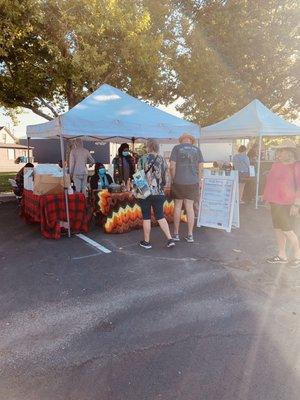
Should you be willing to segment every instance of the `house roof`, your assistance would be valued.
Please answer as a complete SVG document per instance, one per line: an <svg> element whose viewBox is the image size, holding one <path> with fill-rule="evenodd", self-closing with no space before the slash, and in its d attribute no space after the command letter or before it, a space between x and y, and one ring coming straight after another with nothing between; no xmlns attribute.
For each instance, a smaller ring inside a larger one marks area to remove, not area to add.
<svg viewBox="0 0 300 400"><path fill-rule="evenodd" d="M1 131L1 130L5 130L13 139L15 141L17 141L17 139L9 129L10 128L8 128L4 126L0 126L0 133Z"/></svg>

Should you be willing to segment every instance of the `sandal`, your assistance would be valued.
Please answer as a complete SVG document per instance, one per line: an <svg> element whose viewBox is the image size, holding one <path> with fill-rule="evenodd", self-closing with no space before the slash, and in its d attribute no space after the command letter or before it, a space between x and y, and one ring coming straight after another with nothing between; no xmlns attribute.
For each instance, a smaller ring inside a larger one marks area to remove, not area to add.
<svg viewBox="0 0 300 400"><path fill-rule="evenodd" d="M288 259L286 259L282 258L277 255L266 259L266 262L270 264L284 264L288 263Z"/></svg>

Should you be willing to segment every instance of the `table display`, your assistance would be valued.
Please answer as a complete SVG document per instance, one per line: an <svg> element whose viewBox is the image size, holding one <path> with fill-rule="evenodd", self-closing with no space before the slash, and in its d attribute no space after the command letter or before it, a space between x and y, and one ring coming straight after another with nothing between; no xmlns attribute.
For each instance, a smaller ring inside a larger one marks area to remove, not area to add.
<svg viewBox="0 0 300 400"><path fill-rule="evenodd" d="M107 190L103 190L97 193L99 198L98 205L100 213L98 216L101 220L100 224L102 225L105 232L108 233L124 233L136 229L140 229L142 226L142 215L140 206L138 201L131 192L111 193ZM164 205L164 213L168 222L173 222L174 203L170 196L170 192L166 192L166 199ZM152 219L152 223L157 224L153 214ZM182 220L186 222L186 216L182 214Z"/></svg>
<svg viewBox="0 0 300 400"><path fill-rule="evenodd" d="M36 222L40 223L42 235L47 238L58 239L61 237L61 229L64 224L63 222L67 220L64 194L48 195L36 195L31 191L24 189L21 205L21 214L28 223ZM70 226L72 233L84 232L85 234L88 230L87 217L87 209L85 196L79 192L68 196L69 202Z"/></svg>

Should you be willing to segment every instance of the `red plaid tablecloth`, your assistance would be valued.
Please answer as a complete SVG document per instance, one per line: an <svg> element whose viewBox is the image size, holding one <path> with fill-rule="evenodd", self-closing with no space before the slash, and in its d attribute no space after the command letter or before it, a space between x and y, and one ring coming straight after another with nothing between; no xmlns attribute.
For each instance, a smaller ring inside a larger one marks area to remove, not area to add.
<svg viewBox="0 0 300 400"><path fill-rule="evenodd" d="M64 194L52 195L34 195L32 191L24 190L22 200L22 215L26 220L28 222L40 222L42 235L48 238L59 239L61 235L61 221L66 221L67 219L66 215L65 200ZM68 196L69 200L69 210L71 231L74 233L88 231L87 218L87 213L86 200L84 195L80 193L76 193Z"/></svg>

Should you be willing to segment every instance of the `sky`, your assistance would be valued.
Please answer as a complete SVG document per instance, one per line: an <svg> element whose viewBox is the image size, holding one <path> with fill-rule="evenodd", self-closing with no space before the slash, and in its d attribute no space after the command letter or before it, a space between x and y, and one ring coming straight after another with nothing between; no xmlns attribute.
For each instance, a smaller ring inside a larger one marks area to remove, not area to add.
<svg viewBox="0 0 300 400"><path fill-rule="evenodd" d="M18 117L19 123L14 126L12 120L6 116L4 110L0 108L0 126L4 126L8 127L13 134L18 138L26 137L26 125L32 125L47 122L47 120L33 113L31 110L23 109L23 111ZM166 107L161 105L157 107L162 110L179 117L183 117L175 108L176 102Z"/></svg>
<svg viewBox="0 0 300 400"><path fill-rule="evenodd" d="M0 108L0 126L4 126L8 127L13 134L17 137L19 138L27 136L26 135L26 126L32 124L36 124L46 122L45 118L40 117L32 112L32 111L24 109L24 111L19 115L18 116L19 124L15 126L14 127L13 123L10 118L5 115L4 114L4 110Z"/></svg>

